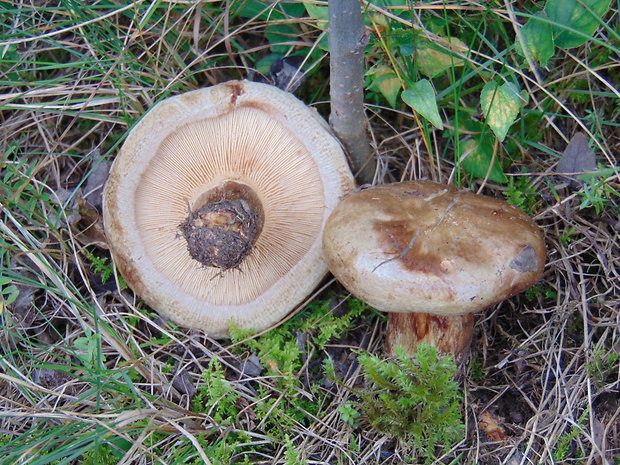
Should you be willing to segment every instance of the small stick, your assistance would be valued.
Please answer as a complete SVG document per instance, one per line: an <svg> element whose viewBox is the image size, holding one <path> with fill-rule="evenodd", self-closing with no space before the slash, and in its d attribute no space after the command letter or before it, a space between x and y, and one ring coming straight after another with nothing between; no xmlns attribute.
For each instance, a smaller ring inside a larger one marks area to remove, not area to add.
<svg viewBox="0 0 620 465"><path fill-rule="evenodd" d="M364 48L368 41L368 35L363 25L360 0L329 0L330 31L330 89L331 105L330 124L348 153L350 162L359 184L372 184L375 174L376 162L372 155L367 135L367 120L364 110Z"/></svg>

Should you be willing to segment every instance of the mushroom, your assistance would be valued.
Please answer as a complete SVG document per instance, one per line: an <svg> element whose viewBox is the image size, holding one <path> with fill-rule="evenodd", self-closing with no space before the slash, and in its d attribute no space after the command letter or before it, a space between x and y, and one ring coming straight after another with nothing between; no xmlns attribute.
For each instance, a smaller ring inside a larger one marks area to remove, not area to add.
<svg viewBox="0 0 620 465"><path fill-rule="evenodd" d="M471 344L474 314L532 286L541 276L545 260L545 246L540 230L525 213L501 200L458 190L452 186L429 181L412 181L372 187L354 192L346 196L329 217L323 236L324 254L330 271L349 292L377 309L388 313L387 346L390 352L398 345L412 355L420 343L426 343L461 360Z"/></svg>
<svg viewBox="0 0 620 465"><path fill-rule="evenodd" d="M128 285L152 308L181 326L201 329L216 338L228 336L229 326L261 330L273 325L302 302L314 289L328 271L322 257L321 236L326 219L344 193L352 189L354 184L344 153L323 119L292 95L269 85L244 81L232 81L165 99L154 106L130 132L113 164L104 192L104 223L109 247L115 263Z"/></svg>

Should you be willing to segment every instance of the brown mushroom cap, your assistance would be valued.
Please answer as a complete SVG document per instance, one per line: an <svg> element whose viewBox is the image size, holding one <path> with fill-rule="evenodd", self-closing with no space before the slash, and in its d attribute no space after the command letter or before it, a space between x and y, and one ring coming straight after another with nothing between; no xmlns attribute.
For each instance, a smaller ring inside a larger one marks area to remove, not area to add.
<svg viewBox="0 0 620 465"><path fill-rule="evenodd" d="M415 312L452 316L476 312L522 291L534 284L541 276L545 259L545 247L540 230L525 213L501 200L458 190L454 187L429 181L414 181L373 187L347 195L330 216L324 232L324 254L331 272L352 294L381 311L390 312Z"/></svg>
<svg viewBox="0 0 620 465"><path fill-rule="evenodd" d="M114 162L104 193L104 220L109 246L116 264L127 283L151 307L182 326L202 329L215 338L226 336L230 325L261 330L278 321L302 301L317 285L327 271L321 253L321 233L327 217L344 193L353 188L353 179L341 148L319 115L290 94L268 85L244 81L233 81L166 99L152 108L132 130ZM184 236L191 221L201 221L199 215L226 222L230 212L200 213L199 208L217 196L242 200L232 209L243 210L255 205L260 217L253 230L258 232L249 245L251 249L239 264L221 269L204 265L191 257Z"/></svg>

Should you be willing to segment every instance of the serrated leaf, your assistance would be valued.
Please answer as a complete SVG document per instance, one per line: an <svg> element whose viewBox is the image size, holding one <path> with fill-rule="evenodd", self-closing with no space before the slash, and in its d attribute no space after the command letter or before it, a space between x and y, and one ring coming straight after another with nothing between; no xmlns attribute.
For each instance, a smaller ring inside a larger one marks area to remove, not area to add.
<svg viewBox="0 0 620 465"><path fill-rule="evenodd" d="M496 82L492 81L486 84L481 93L481 107L487 123L491 128L500 141L504 140L510 127L514 122L519 113L522 103L518 88L510 83L505 83L500 86Z"/></svg>
<svg viewBox="0 0 620 465"><path fill-rule="evenodd" d="M401 94L401 97L404 102L429 121L438 129L443 129L443 126L441 118L439 114L434 90L431 84L428 80L424 79L413 84Z"/></svg>
<svg viewBox="0 0 620 465"><path fill-rule="evenodd" d="M545 11L549 19L553 22L559 24L553 28L555 45L565 49L580 46L587 42L601 23L603 17L610 7L611 0L547 0L545 7Z"/></svg>
<svg viewBox="0 0 620 465"><path fill-rule="evenodd" d="M465 171L474 176L480 178L486 178L488 173L488 179L494 182L503 183L507 183L508 179L505 175L497 157L495 159L489 173L489 168L493 159L493 149L492 142L487 138L481 138L480 140L470 139L461 142L459 149L460 160L461 165Z"/></svg>
<svg viewBox="0 0 620 465"><path fill-rule="evenodd" d="M417 45L415 57L419 65L422 72L427 76L431 78L439 75L451 67L463 65L463 60L449 51L425 39L419 38ZM447 39L455 49L467 49L467 46L459 39L453 37Z"/></svg>
<svg viewBox="0 0 620 465"><path fill-rule="evenodd" d="M545 67L550 59L554 54L554 42L551 28L548 23L542 20L544 17L544 11L529 19L525 25L521 29L520 34L522 39L522 43L517 43L517 51L520 55L525 56L524 49L532 59L537 61L541 66Z"/></svg>
<svg viewBox="0 0 620 465"><path fill-rule="evenodd" d="M388 67L384 65L384 67L379 68L371 74L371 82L368 89L382 94L394 109L396 107L398 95L402 87L401 82L397 75Z"/></svg>

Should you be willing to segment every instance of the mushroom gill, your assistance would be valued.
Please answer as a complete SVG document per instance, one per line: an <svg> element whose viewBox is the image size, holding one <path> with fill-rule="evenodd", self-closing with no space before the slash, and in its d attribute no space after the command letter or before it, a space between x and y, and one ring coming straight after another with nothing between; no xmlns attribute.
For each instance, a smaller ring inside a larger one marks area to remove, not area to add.
<svg viewBox="0 0 620 465"><path fill-rule="evenodd" d="M272 285L280 276L297 263L308 250L321 229L323 220L322 183L315 163L304 144L269 114L254 108L242 107L218 118L207 118L188 124L169 135L160 146L147 170L143 173L137 188L135 200L136 221L148 254L155 268L168 279L179 283L180 289L200 300L207 300L214 305L239 305L253 300ZM227 270L227 279L221 279L221 269L203 266L191 257L178 227L188 217L188 209L194 211L202 207L200 203L205 193L227 181L235 181L248 185L261 202L264 215L262 229L249 255L238 267Z"/></svg>

